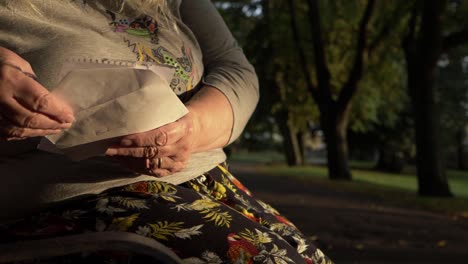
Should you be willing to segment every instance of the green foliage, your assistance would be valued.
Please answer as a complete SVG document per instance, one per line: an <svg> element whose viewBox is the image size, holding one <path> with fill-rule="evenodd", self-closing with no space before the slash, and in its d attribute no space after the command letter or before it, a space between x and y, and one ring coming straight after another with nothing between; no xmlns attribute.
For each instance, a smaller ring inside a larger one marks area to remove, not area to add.
<svg viewBox="0 0 468 264"><path fill-rule="evenodd" d="M261 81L261 101L259 113L255 123L264 122L268 116L284 110L289 113L290 121L300 129L306 129L307 120L318 123L319 115L317 107L307 91L304 78L300 67L296 48L291 31L291 18L286 1L272 0L268 1L216 1L226 20L257 70ZM369 65L353 104L350 127L354 131L367 132L382 124L393 126L407 103L404 89L404 67L402 55L399 50L400 40L396 37L403 29L403 22L399 21L367 60ZM321 14L326 50L326 57L332 76L332 87L336 95L347 79L355 54L356 35L360 18L367 1L320 1ZM296 1L296 6L298 25L301 36L301 44L305 49L308 61L313 62L313 53L306 1ZM376 16L371 25L369 43L379 36L383 26L393 19L396 9L401 8L395 4L384 1L379 3ZM248 15L248 10L263 10L254 16ZM315 79L314 65L310 63L310 74Z"/></svg>
<svg viewBox="0 0 468 264"><path fill-rule="evenodd" d="M331 82L332 87L335 97L337 96L347 79L355 56L355 45L360 17L365 7L367 1L320 1L320 9L326 50L325 51L330 73L332 77Z"/></svg>
<svg viewBox="0 0 468 264"><path fill-rule="evenodd" d="M255 146L259 141L272 142L272 135L279 131L274 118L277 114L287 112L289 123L300 130L307 130L307 122L319 123L319 110L307 90L291 28L291 17L286 0L214 0L223 16L249 58L256 68L260 79L261 97L259 106L247 128L248 141ZM414 155L411 109L406 88L406 69L405 60L401 47L402 41L408 30L408 22L415 1L377 1L374 15L369 25L368 40L368 49L365 54L365 71L357 93L353 99L349 125L349 129L355 134L374 139L371 144L383 146L394 151L401 151L410 156ZM331 82L334 99L348 78L354 60L359 22L367 1L363 0L350 1L344 0L329 1L321 0L319 4L324 36L326 58L332 78ZM466 124L466 110L462 103L466 98L466 74L461 76L459 62L467 53L466 48L448 54L451 64L440 70L440 97L443 126L445 131L454 131L462 124ZM296 18L302 46L309 64L309 71L315 84L314 60L307 1L296 0ZM468 9L468 1L450 1L446 13L446 33L455 32L468 25L467 15ZM454 138L454 133L443 133L447 143Z"/></svg>
<svg viewBox="0 0 468 264"><path fill-rule="evenodd" d="M401 34L404 30L405 7L402 3L385 1L378 1L373 18L369 26L368 35L368 49L366 53L366 66L363 79L359 84L359 88L352 102L353 106L350 118L350 129L355 132L363 133L375 131L379 127L394 127L408 103L405 88L406 84L404 58L400 49L401 41ZM336 96L347 80L355 57L355 47L357 39L358 24L367 1L320 1L325 36L327 59L332 78L332 86ZM400 16L400 19L395 19L395 16Z"/></svg>

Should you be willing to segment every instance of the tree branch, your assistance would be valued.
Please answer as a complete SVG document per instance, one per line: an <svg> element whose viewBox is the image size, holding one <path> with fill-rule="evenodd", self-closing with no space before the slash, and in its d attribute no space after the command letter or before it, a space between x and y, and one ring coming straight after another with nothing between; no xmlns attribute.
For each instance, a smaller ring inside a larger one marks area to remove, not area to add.
<svg viewBox="0 0 468 264"><path fill-rule="evenodd" d="M315 63L320 100L316 103L322 104L327 103L332 100L331 94L330 83L330 74L327 63L325 57L325 45L323 39L322 29L319 12L318 0L308 0L309 9L309 15L308 15L312 33L314 52Z"/></svg>
<svg viewBox="0 0 468 264"><path fill-rule="evenodd" d="M310 75L307 58L304 48L301 44L298 26L297 25L297 15L294 0L288 0L288 5L290 13L291 30L292 30L294 41L296 47L299 60L306 82L307 87L312 96L317 103L319 102L319 93L317 89L313 84L311 75Z"/></svg>
<svg viewBox="0 0 468 264"><path fill-rule="evenodd" d="M371 18L374 8L375 4L375 0L368 0L364 13L362 17L359 25L358 38L357 42L355 59L347 81L344 85L339 95L338 102L338 106L340 111L345 111L351 99L357 90L357 86L358 82L362 79L364 64L364 53L366 49L367 35L367 27Z"/></svg>
<svg viewBox="0 0 468 264"><path fill-rule="evenodd" d="M418 9L414 6L411 12L410 20L409 21L408 26L409 30L407 34L405 36L402 41L402 45L405 52L409 51L410 47L411 44L415 42L416 36L416 31L418 16Z"/></svg>

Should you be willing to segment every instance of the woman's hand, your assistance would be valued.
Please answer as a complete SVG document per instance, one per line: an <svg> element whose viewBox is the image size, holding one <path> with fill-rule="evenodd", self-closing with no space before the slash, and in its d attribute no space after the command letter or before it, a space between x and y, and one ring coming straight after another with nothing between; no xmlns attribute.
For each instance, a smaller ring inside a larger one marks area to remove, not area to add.
<svg viewBox="0 0 468 264"><path fill-rule="evenodd" d="M226 145L229 139L231 133L233 122L233 116L230 104L226 97L217 89L209 86L205 86L198 92L186 103L189 113L177 121L147 132L130 135L122 138L120 146L109 148L105 154L116 157L126 166L134 171L144 174L153 175L157 177L163 177L182 170L186 165L192 153L204 151L222 147Z"/></svg>
<svg viewBox="0 0 468 264"><path fill-rule="evenodd" d="M119 146L109 148L105 154L116 157L123 165L134 171L145 174L161 177L167 176L183 169L186 165L193 149L195 137L194 134L194 113L189 113L177 121L156 129L141 133L134 134L123 137Z"/></svg>
<svg viewBox="0 0 468 264"><path fill-rule="evenodd" d="M0 140L12 140L21 139L29 137L42 136L59 133L63 129L69 128L74 119L72 110L66 103L53 95L45 88L36 81L34 73L29 63L13 52L7 49L0 47Z"/></svg>

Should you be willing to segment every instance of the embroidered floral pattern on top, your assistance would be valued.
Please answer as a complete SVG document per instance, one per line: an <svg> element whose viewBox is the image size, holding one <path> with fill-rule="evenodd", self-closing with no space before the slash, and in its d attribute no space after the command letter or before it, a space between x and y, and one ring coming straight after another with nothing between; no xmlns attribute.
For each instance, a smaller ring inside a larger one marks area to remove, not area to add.
<svg viewBox="0 0 468 264"><path fill-rule="evenodd" d="M195 85L197 72L193 64L193 56L191 50L183 45L180 49L180 56L175 55L166 48L160 45L159 34L159 27L157 21L147 15L141 18L126 18L109 11L105 11L109 15L111 20L110 24L115 32L119 33L128 34L122 38L126 44L136 55L137 61L155 62L163 66L175 69L174 75L171 81L170 85L173 91L178 95L191 90Z"/></svg>
<svg viewBox="0 0 468 264"><path fill-rule="evenodd" d="M142 37L149 39L151 43L158 44L159 40L158 37L158 33L159 27L156 21L152 18L148 16L145 16L141 18L131 19L133 18L118 18L116 14L107 10L106 13L110 15L112 22L110 23L114 28L115 32L123 33L123 32L127 33L131 35Z"/></svg>

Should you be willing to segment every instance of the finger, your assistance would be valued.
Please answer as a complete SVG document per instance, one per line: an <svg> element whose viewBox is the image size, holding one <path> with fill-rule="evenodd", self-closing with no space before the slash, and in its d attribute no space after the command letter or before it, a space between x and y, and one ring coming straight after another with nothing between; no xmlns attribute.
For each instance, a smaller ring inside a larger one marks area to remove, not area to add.
<svg viewBox="0 0 468 264"><path fill-rule="evenodd" d="M32 73L34 73L30 63L29 63L17 54L10 50L2 47L0 47L0 56L2 59L1 61L4 63L8 63L19 67L24 71Z"/></svg>
<svg viewBox="0 0 468 264"><path fill-rule="evenodd" d="M151 170L144 174L157 177L158 178L160 178L168 176L172 174L172 172L168 170L162 169L153 169L155 170Z"/></svg>
<svg viewBox="0 0 468 264"><path fill-rule="evenodd" d="M58 98L43 87L38 83L30 78L25 77L27 78L22 80L25 82L24 85L20 86L22 88L15 90L15 99L26 108L33 112L38 112L46 115L54 119L64 123L70 123L74 121L73 111L66 103Z"/></svg>
<svg viewBox="0 0 468 264"><path fill-rule="evenodd" d="M2 138L6 138L7 140L22 139L28 137L46 136L48 135L57 134L61 132L63 130L57 129L58 130L50 129L34 129L18 127L10 124L5 124L2 119L2 124L0 124L0 135Z"/></svg>
<svg viewBox="0 0 468 264"><path fill-rule="evenodd" d="M2 138L0 135L0 143L3 142L13 141L17 141L27 139L25 138L12 137L8 138Z"/></svg>
<svg viewBox="0 0 468 264"><path fill-rule="evenodd" d="M125 167L131 170L132 171L142 174L157 177L164 177L170 175L171 173L169 170L165 169L160 169L156 168L152 169L151 170L149 162L147 159L143 158L121 157L116 157L117 160Z"/></svg>
<svg viewBox="0 0 468 264"><path fill-rule="evenodd" d="M120 147L114 148L110 148L106 150L106 155L111 156L123 156L141 158L149 158L169 156L175 155L177 152L175 146L171 145L172 146L154 147L146 147L118 148Z"/></svg>
<svg viewBox="0 0 468 264"><path fill-rule="evenodd" d="M162 157L164 158L148 159L147 160L148 174L158 177L162 177L167 176L174 173L182 170L184 165L180 162L174 161L172 158L168 157Z"/></svg>
<svg viewBox="0 0 468 264"><path fill-rule="evenodd" d="M26 66L26 70L23 70L23 68L16 64L4 61L0 61L0 66L3 66L10 67L20 72L28 77L33 79L37 81L37 76L35 75L30 67L31 66L27 67Z"/></svg>
<svg viewBox="0 0 468 264"><path fill-rule="evenodd" d="M178 141L183 137L191 133L191 130L187 124L187 122L174 122L153 130L144 133L140 133L131 135L124 137L121 141L121 145L126 146L138 146L142 147L147 146L162 146L169 145L173 144Z"/></svg>
<svg viewBox="0 0 468 264"><path fill-rule="evenodd" d="M170 145L155 147L111 147L106 150L106 155L111 156L123 156L141 158L165 157L169 156L173 156L178 157L178 160L185 161L186 159L185 157L190 155L191 148L190 141L188 137L184 137L174 144Z"/></svg>
<svg viewBox="0 0 468 264"><path fill-rule="evenodd" d="M183 163L187 162L191 154L191 137L184 137L179 140L179 141L172 145L165 146L159 147L160 153L155 157L171 157L174 161L178 161Z"/></svg>
<svg viewBox="0 0 468 264"><path fill-rule="evenodd" d="M177 172L183 169L184 165L182 162L176 161L171 157L161 157L163 158L158 158L160 159L159 166L154 167L150 168L154 171L153 172L160 170L167 170L173 173L176 172Z"/></svg>
<svg viewBox="0 0 468 264"><path fill-rule="evenodd" d="M147 172L149 170L147 169L146 168L146 161L145 159L129 157L121 157L118 156L114 158L123 166L131 171L143 174Z"/></svg>
<svg viewBox="0 0 468 264"><path fill-rule="evenodd" d="M37 129L66 129L70 127L72 123L63 123L53 120L46 116L42 114L36 112L32 112L25 108L23 106L13 99L0 102L0 107L2 114L2 116L17 126L21 127Z"/></svg>

